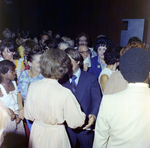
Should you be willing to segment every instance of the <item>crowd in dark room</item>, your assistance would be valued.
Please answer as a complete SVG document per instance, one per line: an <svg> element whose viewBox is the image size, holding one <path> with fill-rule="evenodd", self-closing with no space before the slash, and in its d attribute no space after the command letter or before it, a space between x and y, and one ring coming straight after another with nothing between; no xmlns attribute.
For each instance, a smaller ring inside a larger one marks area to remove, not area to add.
<svg viewBox="0 0 150 148"><path fill-rule="evenodd" d="M66 1L60 0L42 0L25 1L15 0L1 0L0 3L0 147L3 148L101 148L150 148L150 85L150 68L149 23L150 17L145 13L140 11L144 9L147 10L150 6L143 1L130 2L129 0L125 2L117 0L115 1L102 0L98 2L87 0ZM122 36L122 30L129 30L130 19L144 21L142 36L138 35L140 27L133 27L135 32L129 36ZM126 39L125 45L121 44L121 41ZM129 21L124 23L122 19L128 19Z"/></svg>

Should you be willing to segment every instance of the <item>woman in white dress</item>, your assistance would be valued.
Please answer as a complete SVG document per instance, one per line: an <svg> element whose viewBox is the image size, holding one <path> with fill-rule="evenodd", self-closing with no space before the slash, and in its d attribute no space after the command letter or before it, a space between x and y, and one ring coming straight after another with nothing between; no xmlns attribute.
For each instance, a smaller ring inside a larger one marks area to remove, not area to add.
<svg viewBox="0 0 150 148"><path fill-rule="evenodd" d="M57 49L52 49L45 52L41 57L40 65L42 74L45 78L41 80L32 83L29 88L26 99L24 109L24 117L29 120L34 121L32 126L31 131L29 142L29 148L71 148L70 144L69 139L66 132L64 124L65 120L69 127L74 128L80 127L84 124L85 118L85 114L81 110L80 106L76 99L70 90L66 88L59 84L58 79L61 79L64 75L64 74L68 72L71 67L71 62L69 58L65 52L61 50Z"/></svg>
<svg viewBox="0 0 150 148"><path fill-rule="evenodd" d="M6 135L2 147L5 146L9 148L9 147L13 147L21 145L25 145L26 140L25 131L22 120L19 118L18 113L18 109L19 109L17 101L17 88L15 80L14 82L16 72L15 71L15 67L14 63L8 60L4 60L0 62L0 99L7 108L13 112L14 112L15 115L13 119L10 117L7 124L8 124L5 131L6 133ZM12 120L15 119L17 120Z"/></svg>
<svg viewBox="0 0 150 148"><path fill-rule="evenodd" d="M105 63L108 65L102 70L102 71L99 76L99 78L98 78L101 89L102 94L103 94L106 84L109 78L114 71L116 71L117 67L119 64L120 54L120 50L123 48L119 46L111 46L105 51L104 56Z"/></svg>

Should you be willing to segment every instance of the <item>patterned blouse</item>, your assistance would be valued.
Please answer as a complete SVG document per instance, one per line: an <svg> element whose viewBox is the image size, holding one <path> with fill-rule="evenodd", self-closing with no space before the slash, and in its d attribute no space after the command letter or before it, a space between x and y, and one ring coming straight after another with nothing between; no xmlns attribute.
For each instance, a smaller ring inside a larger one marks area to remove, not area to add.
<svg viewBox="0 0 150 148"><path fill-rule="evenodd" d="M28 89L28 88L32 82L34 82L38 80L40 80L44 78L45 77L41 74L38 76L33 78L28 76L27 71L28 70L26 70L22 72L19 77L18 82L18 92L20 92L22 97L23 97L24 102L25 101Z"/></svg>

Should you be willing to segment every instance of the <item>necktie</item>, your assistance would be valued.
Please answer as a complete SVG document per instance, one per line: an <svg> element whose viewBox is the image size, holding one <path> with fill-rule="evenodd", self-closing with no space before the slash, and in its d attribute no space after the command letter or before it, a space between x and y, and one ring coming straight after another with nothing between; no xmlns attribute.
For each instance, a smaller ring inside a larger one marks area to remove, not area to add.
<svg viewBox="0 0 150 148"><path fill-rule="evenodd" d="M74 75L72 75L71 79L72 77L71 87L73 91L74 93L77 86L76 81L75 83L75 79L78 78Z"/></svg>

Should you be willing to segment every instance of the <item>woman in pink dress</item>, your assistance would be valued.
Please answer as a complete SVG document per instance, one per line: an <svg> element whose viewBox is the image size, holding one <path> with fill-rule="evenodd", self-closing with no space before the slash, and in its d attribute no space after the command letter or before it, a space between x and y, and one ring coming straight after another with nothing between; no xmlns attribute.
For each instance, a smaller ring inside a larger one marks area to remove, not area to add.
<svg viewBox="0 0 150 148"><path fill-rule="evenodd" d="M71 148L70 143L65 129L64 122L66 122L69 127L74 128L80 127L84 124L85 118L85 114L81 110L80 106L76 99L70 90L64 87L58 83L58 79L61 79L64 75L64 74L68 72L71 66L71 62L69 58L65 52L61 50L57 49L52 49L47 51L42 55L40 63L41 65L41 73L45 78L41 80L32 83L29 88L26 99L24 109L24 114L25 118L29 120L34 121L32 127L29 142L29 148Z"/></svg>

